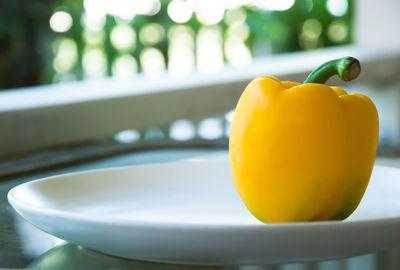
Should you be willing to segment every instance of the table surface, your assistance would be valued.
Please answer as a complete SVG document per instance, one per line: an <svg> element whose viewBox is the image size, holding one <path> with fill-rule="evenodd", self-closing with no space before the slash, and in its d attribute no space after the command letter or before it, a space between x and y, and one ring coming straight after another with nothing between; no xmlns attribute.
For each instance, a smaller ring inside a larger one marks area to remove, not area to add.
<svg viewBox="0 0 400 270"><path fill-rule="evenodd" d="M0 268L66 269L195 269L199 268L226 269L273 269L298 270L320 269L324 270L387 269L400 269L400 247L395 249L343 260L287 265L250 266L215 267L183 266L129 260L105 255L62 240L54 237L41 231L26 221L16 213L7 201L7 193L12 187L32 180L54 175L65 173L111 167L176 161L183 160L215 160L227 158L227 151L215 149L177 149L167 149L135 152L62 168L33 173L23 176L16 177L0 182ZM377 164L400 167L400 158L377 158Z"/></svg>

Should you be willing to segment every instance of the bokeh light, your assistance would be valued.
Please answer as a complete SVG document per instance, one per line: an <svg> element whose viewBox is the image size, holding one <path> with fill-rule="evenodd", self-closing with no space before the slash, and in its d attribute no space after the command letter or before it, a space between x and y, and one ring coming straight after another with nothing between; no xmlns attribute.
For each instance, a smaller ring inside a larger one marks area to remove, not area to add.
<svg viewBox="0 0 400 270"><path fill-rule="evenodd" d="M66 32L72 27L73 21L73 20L70 14L64 11L56 11L51 17L49 22L50 26L50 27L53 31L63 33L61 32Z"/></svg>
<svg viewBox="0 0 400 270"><path fill-rule="evenodd" d="M110 39L113 46L117 49L121 51L130 51L134 49L136 41L136 33L135 31L130 25L126 24L119 24L112 29L110 35Z"/></svg>
<svg viewBox="0 0 400 270"><path fill-rule="evenodd" d="M148 0L146 1L140 0L138 1L145 2L146 2L146 5L143 5L142 10L139 10L138 14L142 14L144 15L151 16L155 15L159 12L161 8L161 4L159 0Z"/></svg>
<svg viewBox="0 0 400 270"><path fill-rule="evenodd" d="M224 20L226 24L231 26L240 25L244 24L247 16L246 11L242 8L238 8L236 9L232 9L227 11L225 15Z"/></svg>
<svg viewBox="0 0 400 270"><path fill-rule="evenodd" d="M190 74L193 70L195 65L194 42L194 32L190 27L178 25L171 28L168 33L169 38L168 57L168 71L170 75L177 76L182 76Z"/></svg>
<svg viewBox="0 0 400 270"><path fill-rule="evenodd" d="M136 60L132 55L126 54L127 55L122 55L117 57L114 61L112 65L112 72L113 76L121 78L122 77L129 77L136 73L138 69L138 65Z"/></svg>
<svg viewBox="0 0 400 270"><path fill-rule="evenodd" d="M106 58L103 50L99 48L92 48L84 52L82 63L86 77L100 77L104 75L106 71Z"/></svg>
<svg viewBox="0 0 400 270"><path fill-rule="evenodd" d="M167 10L169 16L174 22L179 23L184 23L188 21L192 16L192 11L191 7L186 1L182 0L174 0L169 3Z"/></svg>
<svg viewBox="0 0 400 270"><path fill-rule="evenodd" d="M184 141L192 139L195 137L195 129L194 125L191 121L183 119L174 122L170 127L170 132L169 134L171 139L180 141Z"/></svg>
<svg viewBox="0 0 400 270"><path fill-rule="evenodd" d="M230 64L234 66L244 66L250 64L252 59L250 50L248 48L241 40L233 38L229 38L225 41L224 50L225 50L225 54Z"/></svg>
<svg viewBox="0 0 400 270"><path fill-rule="evenodd" d="M142 28L139 34L139 38L141 43L146 46L156 44L163 40L165 33L164 29L161 24L155 23L150 23L148 24Z"/></svg>
<svg viewBox="0 0 400 270"><path fill-rule="evenodd" d="M162 53L159 49L153 48L149 47L151 48L146 48L141 52L140 56L140 60L143 71L145 74L152 75L162 73L165 69L166 67L163 54Z"/></svg>
<svg viewBox="0 0 400 270"><path fill-rule="evenodd" d="M87 45L99 45L104 43L105 39L105 34L104 30L92 31L87 29L83 31L83 38Z"/></svg>
<svg viewBox="0 0 400 270"><path fill-rule="evenodd" d="M84 0L83 2L84 8L86 12L86 15L90 17L91 18L98 18L103 17L107 14L108 4L106 1L100 0Z"/></svg>
<svg viewBox="0 0 400 270"><path fill-rule="evenodd" d="M193 48L194 46L194 39L195 33L191 27L182 25L175 25L170 28L168 32L168 39L171 45L173 46L177 44L182 45L189 46Z"/></svg>
<svg viewBox="0 0 400 270"><path fill-rule="evenodd" d="M125 143L127 144L139 141L140 139L140 133L136 130L124 130L117 133L114 138L117 142L121 143Z"/></svg>
<svg viewBox="0 0 400 270"><path fill-rule="evenodd" d="M245 41L250 36L250 31L248 26L243 19L230 24L227 31L227 35L226 40L224 46L225 55L228 61L234 66L243 66L248 65L251 61L252 56L250 51L248 47L246 46Z"/></svg>
<svg viewBox="0 0 400 270"><path fill-rule="evenodd" d="M90 13L84 13L82 17L82 23L86 30L93 31L99 31L103 30L105 23L105 14L100 14L94 13L96 14Z"/></svg>
<svg viewBox="0 0 400 270"><path fill-rule="evenodd" d="M253 5L260 9L272 11L282 11L290 9L294 4L295 2L295 0L254 0L253 3Z"/></svg>
<svg viewBox="0 0 400 270"><path fill-rule="evenodd" d="M250 5L255 1L253 0L225 0L224 3L225 9L227 9L227 10L239 8L246 5Z"/></svg>
<svg viewBox="0 0 400 270"><path fill-rule="evenodd" d="M165 135L163 131L159 128L153 128L146 130L146 131L144 135L144 139L147 140L163 140L165 137Z"/></svg>
<svg viewBox="0 0 400 270"><path fill-rule="evenodd" d="M249 29L248 25L244 24L236 24L229 26L227 32L227 36L228 38L232 38L233 37L244 41L245 40L249 37L250 33L250 29Z"/></svg>
<svg viewBox="0 0 400 270"><path fill-rule="evenodd" d="M314 19L308 19L303 23L302 30L304 32L308 35L318 38L321 34L322 30L322 26L320 22L318 20Z"/></svg>
<svg viewBox="0 0 400 270"><path fill-rule="evenodd" d="M195 63L195 59L193 50L192 48L183 46L184 47L175 47L172 49L170 51L168 63L168 71L170 75L175 76L182 76L189 75L194 69Z"/></svg>
<svg viewBox="0 0 400 270"><path fill-rule="evenodd" d="M53 47L55 47L56 55L53 60L53 66L56 72L60 73L64 73L69 71L76 65L78 56L78 51L76 42L72 39L70 38L63 38L60 40L56 40L56 45Z"/></svg>
<svg viewBox="0 0 400 270"><path fill-rule="evenodd" d="M202 0L197 2L195 6L196 15L199 22L205 25L213 25L217 24L223 20L225 9L223 2L224 1L206 0Z"/></svg>
<svg viewBox="0 0 400 270"><path fill-rule="evenodd" d="M218 26L203 26L198 33L196 42L197 52L196 58L197 62L197 67L200 72L205 73L213 73L217 72L223 68L223 61L222 40L221 31Z"/></svg>
<svg viewBox="0 0 400 270"><path fill-rule="evenodd" d="M302 49L307 50L314 49L318 47L318 38L314 35L310 35L309 33L303 32L302 32L299 37L299 43Z"/></svg>
<svg viewBox="0 0 400 270"><path fill-rule="evenodd" d="M161 8L161 4L159 0L115 0L111 1L107 0L84 0L84 7L87 13L94 17L101 17L107 14L113 15L118 17L126 21L129 21L133 19L135 15L146 15L151 16L157 14Z"/></svg>
<svg viewBox="0 0 400 270"><path fill-rule="evenodd" d="M308 19L303 23L302 30L299 37L299 43L302 48L308 50L317 48L319 44L319 39L321 35L322 31L322 26L320 22L318 20L314 19Z"/></svg>
<svg viewBox="0 0 400 270"><path fill-rule="evenodd" d="M71 38L61 46L61 36L53 45L53 69L59 78L66 78L72 74L78 78L94 78L101 76L129 77L139 72L146 74L158 74L166 72L172 76L188 76L194 71L205 73L219 73L224 67L225 62L233 66L243 66L250 65L254 57L300 50L308 50L338 44L348 44L351 40L352 28L349 13L352 2L348 0L326 0L317 4L316 0L302 0L302 2L293 0L165 0L84 0L80 18L76 19L76 9L73 17L67 12L71 7L67 5L58 7L49 21L52 30L58 32L69 32L62 35ZM332 16L319 17L327 10ZM69 31L73 25L75 31Z"/></svg>
<svg viewBox="0 0 400 270"><path fill-rule="evenodd" d="M338 20L336 20L331 23L328 28L328 38L334 42L339 43L344 42L347 37L348 33L348 29L347 25L344 21Z"/></svg>
<svg viewBox="0 0 400 270"><path fill-rule="evenodd" d="M209 140L213 140L221 138L224 134L223 126L222 124L222 120L218 118L209 118L202 120L199 124L198 129L198 133L199 137L205 139Z"/></svg>
<svg viewBox="0 0 400 270"><path fill-rule="evenodd" d="M348 0L328 0L327 3L327 8L329 12L333 15L338 17L342 16L346 14L348 9Z"/></svg>
<svg viewBox="0 0 400 270"><path fill-rule="evenodd" d="M234 116L235 111L234 109L229 111L224 115L225 120L230 123L232 123Z"/></svg>

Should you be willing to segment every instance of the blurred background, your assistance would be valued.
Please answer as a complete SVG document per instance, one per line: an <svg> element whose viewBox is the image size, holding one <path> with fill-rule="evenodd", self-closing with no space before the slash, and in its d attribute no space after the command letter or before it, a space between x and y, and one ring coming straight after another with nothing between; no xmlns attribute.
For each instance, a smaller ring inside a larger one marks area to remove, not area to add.
<svg viewBox="0 0 400 270"><path fill-rule="evenodd" d="M380 124L380 140L376 164L400 167L400 37L398 33L400 5L399 0L282 0L6 0L0 2L0 267L22 268L31 263L32 268L51 269L71 269L86 259L96 263L102 260L93 259L91 252L69 244L44 253L62 241L40 231L14 213L7 201L7 192L15 185L40 178L69 172L129 165L191 160L226 160L230 127L236 103L244 88L250 80L259 75L273 75L282 80L303 81L311 70L328 60L349 55L359 58L362 64L361 76L349 84L333 79L327 83L343 86L347 91L366 94L373 100L379 112ZM243 269L260 269L395 270L400 269L400 247L393 250L337 261ZM145 269L162 269L156 265ZM55 268L52 262L60 264Z"/></svg>
<svg viewBox="0 0 400 270"><path fill-rule="evenodd" d="M219 141L225 148L228 141L233 111L240 95L250 80L260 75L273 75L282 80L303 81L311 70L330 59L351 55L360 59L363 71L358 79L348 84L333 78L327 83L343 86L347 91L366 94L375 102L380 116L380 152L386 144L386 151L400 156L400 38L396 35L400 2L396 0L383 0L379 5L373 0L357 1L351 0L59 0L9 0L0 2L0 138L0 159L18 158L43 152L52 153L60 149L75 150L80 155L87 155L79 147L120 144L124 150L144 142L155 148L170 143L186 142L188 146L198 145L199 141ZM2 173L11 173L6 166Z"/></svg>
<svg viewBox="0 0 400 270"><path fill-rule="evenodd" d="M154 75L167 72L172 76L186 76L195 71L202 73L215 73L221 70L225 64L236 66L245 66L250 64L254 58L274 54L327 47L353 43L353 0L186 0L54 0L9 0L0 2L0 89L4 89L106 77L131 77L136 74Z"/></svg>

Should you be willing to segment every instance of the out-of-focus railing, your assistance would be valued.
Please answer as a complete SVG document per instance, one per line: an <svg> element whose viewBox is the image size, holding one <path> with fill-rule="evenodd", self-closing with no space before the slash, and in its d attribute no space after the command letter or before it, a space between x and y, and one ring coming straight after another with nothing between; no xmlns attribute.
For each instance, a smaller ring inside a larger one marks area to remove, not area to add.
<svg viewBox="0 0 400 270"><path fill-rule="evenodd" d="M368 93L376 102L381 118L381 130L386 131L380 135L389 142L398 142L399 134L393 127L399 126L399 113L396 100L399 95L395 83L399 76L400 68L400 54L396 51L361 50L355 47L345 47L310 52L294 53L261 59L250 67L244 68L228 68L220 74L195 74L184 80L162 75L156 79L141 77L130 80L116 80L112 79L59 85L24 89L16 91L5 91L0 94L0 157L4 158L19 154L111 139L117 134L117 139L128 141L168 138L186 140L196 137L215 138L226 136L229 132L229 119L239 97L247 83L254 77L265 74L275 75L283 80L303 81L309 71L326 60L350 54L359 58L363 66L362 76L346 88L355 92ZM384 91L385 85L393 90ZM335 84L339 81L332 80L328 83Z"/></svg>

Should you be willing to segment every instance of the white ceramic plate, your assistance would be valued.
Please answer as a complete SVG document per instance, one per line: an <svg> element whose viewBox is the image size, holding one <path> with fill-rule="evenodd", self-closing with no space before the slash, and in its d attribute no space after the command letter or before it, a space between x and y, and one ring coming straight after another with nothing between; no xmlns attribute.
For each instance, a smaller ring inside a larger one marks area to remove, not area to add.
<svg viewBox="0 0 400 270"><path fill-rule="evenodd" d="M63 175L22 184L12 189L8 195L9 201L22 216L42 230L65 240L106 253L124 257L146 260L192 264L254 264L299 262L355 256L395 246L400 244L400 169L376 166L368 189L361 204L351 217L345 221L274 224L262 224L249 213L237 194L231 178L228 162L181 162L177 163L129 167Z"/></svg>

